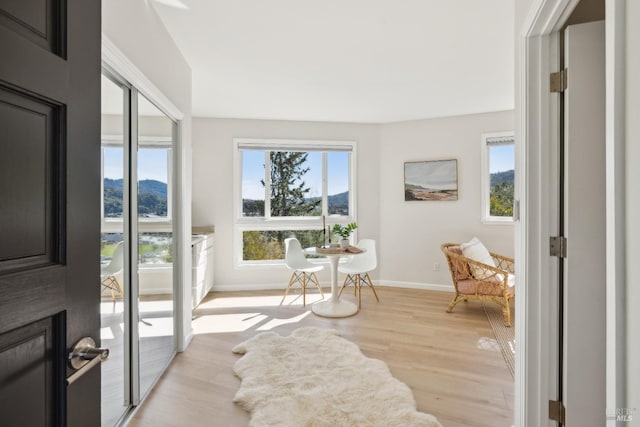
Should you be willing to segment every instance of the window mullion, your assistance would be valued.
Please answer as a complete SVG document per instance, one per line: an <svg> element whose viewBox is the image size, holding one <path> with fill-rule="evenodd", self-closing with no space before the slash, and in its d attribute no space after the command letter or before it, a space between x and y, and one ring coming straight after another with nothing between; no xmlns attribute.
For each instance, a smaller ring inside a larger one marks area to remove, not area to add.
<svg viewBox="0 0 640 427"><path fill-rule="evenodd" d="M264 188L265 192L264 203L264 216L266 220L271 218L270 198L271 190L271 176L270 169L271 171L270 150L265 150L265 178L264 180L265 184Z"/></svg>
<svg viewBox="0 0 640 427"><path fill-rule="evenodd" d="M327 163L328 155L326 151L322 153L322 215L327 217L328 213L328 181L327 177L328 173L328 161Z"/></svg>

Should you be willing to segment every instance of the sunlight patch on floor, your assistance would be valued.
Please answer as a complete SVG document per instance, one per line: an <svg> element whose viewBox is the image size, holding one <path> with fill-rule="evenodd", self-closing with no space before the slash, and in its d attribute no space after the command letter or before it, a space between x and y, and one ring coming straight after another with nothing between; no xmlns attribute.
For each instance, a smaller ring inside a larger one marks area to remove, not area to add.
<svg viewBox="0 0 640 427"><path fill-rule="evenodd" d="M268 318L268 316L258 313L239 313L237 314L224 314L203 316L194 320L193 323L194 334L220 333L231 332L242 332L254 326Z"/></svg>
<svg viewBox="0 0 640 427"><path fill-rule="evenodd" d="M113 314L122 313L124 310L123 300L117 301L107 301L109 302L104 301L100 303L100 314Z"/></svg>
<svg viewBox="0 0 640 427"><path fill-rule="evenodd" d="M149 324L145 324L143 321L139 322L139 334L140 338L169 336L172 336L174 332L173 317L154 317L152 318L146 318L143 320Z"/></svg>
<svg viewBox="0 0 640 427"><path fill-rule="evenodd" d="M139 306L139 312L142 313L165 312L173 312L173 300L161 300L159 301L140 301Z"/></svg>
<svg viewBox="0 0 640 427"><path fill-rule="evenodd" d="M481 337L477 342L476 346L478 349L499 352L501 351L500 348L498 341L494 339L487 337Z"/></svg>
<svg viewBox="0 0 640 427"><path fill-rule="evenodd" d="M259 331L267 331L280 326L288 324L300 322L312 312L308 311L301 314L301 315L286 319L279 319L275 318L271 320L265 324L256 329Z"/></svg>

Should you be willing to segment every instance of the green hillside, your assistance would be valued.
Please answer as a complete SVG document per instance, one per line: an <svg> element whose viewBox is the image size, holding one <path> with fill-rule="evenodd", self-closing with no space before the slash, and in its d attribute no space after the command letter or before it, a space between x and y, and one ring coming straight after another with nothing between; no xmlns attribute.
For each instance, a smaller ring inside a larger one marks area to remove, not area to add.
<svg viewBox="0 0 640 427"><path fill-rule="evenodd" d="M143 180L139 182L138 191L138 211L141 216L150 217L167 217L167 184L156 180ZM104 216L113 218L122 217L123 183L123 179L116 179L104 178Z"/></svg>

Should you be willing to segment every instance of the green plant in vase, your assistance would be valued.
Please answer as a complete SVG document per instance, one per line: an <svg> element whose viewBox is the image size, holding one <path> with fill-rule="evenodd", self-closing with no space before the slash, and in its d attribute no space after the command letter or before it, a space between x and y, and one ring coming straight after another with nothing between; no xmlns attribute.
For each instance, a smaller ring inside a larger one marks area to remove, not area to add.
<svg viewBox="0 0 640 427"><path fill-rule="evenodd" d="M354 230L358 228L358 225L354 222L353 222L343 226L339 224L334 224L332 231L332 233L341 237L340 244L343 249L349 246L349 238L351 234Z"/></svg>

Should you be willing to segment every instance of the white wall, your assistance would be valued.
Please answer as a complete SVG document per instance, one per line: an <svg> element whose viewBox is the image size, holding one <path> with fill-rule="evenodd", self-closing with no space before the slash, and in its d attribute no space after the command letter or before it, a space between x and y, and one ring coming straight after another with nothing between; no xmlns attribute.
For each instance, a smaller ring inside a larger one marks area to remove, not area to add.
<svg viewBox="0 0 640 427"><path fill-rule="evenodd" d="M637 279L640 275L640 266L637 261L640 257L640 224L638 220L640 216L640 169L637 164L640 154L640 123L638 119L640 115L640 84L637 77L640 73L640 7L640 2L633 0L626 0L626 7L626 107L626 231L627 276L626 286L626 308L627 318L626 322L627 348L627 398L626 407L636 408L633 418L634 426L640 416L640 342L640 334L637 329L640 324L640 288L637 283Z"/></svg>
<svg viewBox="0 0 640 427"><path fill-rule="evenodd" d="M135 65L154 84L187 116L191 111L191 69L148 0L104 0L102 4L102 31Z"/></svg>
<svg viewBox="0 0 640 427"><path fill-rule="evenodd" d="M481 133L514 130L513 111L501 112L386 124L381 127L380 148L381 167L380 172L380 277L386 284L406 286L443 285L451 286L451 277L444 257L440 249L442 242L465 242L476 236L492 251L513 257L513 225L485 225L481 220ZM458 159L458 200L437 202L421 201L404 202L404 161ZM439 264L439 271L434 271L435 264Z"/></svg>
<svg viewBox="0 0 640 427"><path fill-rule="evenodd" d="M378 240L379 270L372 276L387 285L423 286L431 284L452 286L445 259L439 248L440 244L448 241L461 242L477 236L492 250L509 256L513 256L513 225L485 225L481 223L480 192L481 163L481 133L513 130L513 112L493 113L380 125L194 118L193 201L193 225L214 225L216 229L215 289L281 288L288 275L284 267L238 267L234 266L233 169L233 137L351 140L357 141L357 202L358 238L373 238ZM404 202L403 171L405 161L442 158L458 158L460 200L454 202ZM320 274L320 281L329 282L328 270ZM440 264L440 271L433 272L434 263Z"/></svg>
<svg viewBox="0 0 640 427"><path fill-rule="evenodd" d="M284 121L194 118L193 126L193 225L215 225L215 234L214 289L222 290L231 286L237 289L262 289L269 287L281 289L286 285L289 275L285 267L235 267L234 255L233 166L233 138L251 138L300 139L357 141L357 182L358 188L356 206L359 228L357 237L379 239L379 204L378 185L379 163L379 133L377 125ZM330 280L328 266L319 275L319 280L328 284Z"/></svg>
<svg viewBox="0 0 640 427"><path fill-rule="evenodd" d="M181 219L178 223L179 235L185 238L177 240L179 255L183 255L179 280L184 285L182 293L177 300L182 302L181 327L178 334L180 350L184 349L191 336L191 299L190 294L191 266L190 245L191 223L191 99L192 92L191 77L191 69L149 2L144 0L105 0L102 4L102 33L134 66L149 81L175 106L183 116L180 125L180 148L176 154L176 158L182 170L182 174L178 178ZM116 71L124 74L133 70L117 70Z"/></svg>

